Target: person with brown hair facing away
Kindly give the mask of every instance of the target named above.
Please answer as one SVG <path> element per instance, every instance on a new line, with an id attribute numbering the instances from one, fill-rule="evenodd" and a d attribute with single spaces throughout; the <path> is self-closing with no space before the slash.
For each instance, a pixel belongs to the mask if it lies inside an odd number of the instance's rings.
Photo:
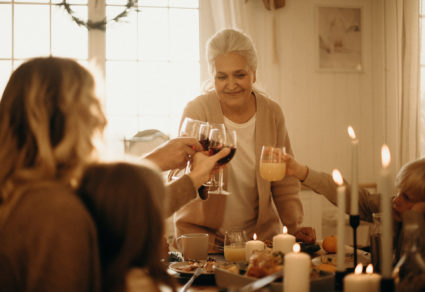
<path id="1" fill-rule="evenodd" d="M 93 141 L 95 134 L 103 131 L 106 121 L 99 102 L 95 94 L 95 80 L 87 70 L 71 59 L 48 57 L 32 59 L 23 63 L 12 74 L 6 86 L 0 102 L 0 191 L 0 286 L 2 291 L 80 291 L 100 291 L 100 278 L 97 235 L 93 220 L 82 203 L 75 194 L 74 189 L 84 168 L 91 160 L 95 149 Z"/>
<path id="2" fill-rule="evenodd" d="M 94 222 L 87 210 L 75 193 L 75 188 L 78 184 L 83 170 L 90 164 L 99 159 L 96 154 L 94 139 L 103 133 L 106 121 L 100 102 L 95 92 L 95 79 L 89 71 L 72 59 L 53 57 L 40 57 L 27 60 L 12 73 L 0 101 L 0 205 L 0 286 L 2 291 L 79 291 L 101 291 L 100 268 L 97 234 Z M 201 153 L 193 154 L 205 159 L 205 163 L 193 169 L 192 175 L 184 177 L 167 188 L 171 190 L 167 197 L 179 198 L 178 202 L 168 208 L 174 210 L 196 197 L 196 187 L 208 179 L 209 174 L 220 155 L 208 157 Z M 153 151 L 147 158 L 156 163 L 162 162 L 161 167 L 166 167 L 164 161 L 172 165 L 187 159 L 187 154 L 197 142 L 177 139 Z M 173 159 L 166 159 L 170 154 L 174 154 Z"/>

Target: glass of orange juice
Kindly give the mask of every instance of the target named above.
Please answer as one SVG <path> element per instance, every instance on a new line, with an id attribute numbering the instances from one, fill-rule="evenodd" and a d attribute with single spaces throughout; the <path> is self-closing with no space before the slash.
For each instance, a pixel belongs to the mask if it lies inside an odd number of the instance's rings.
<path id="1" fill-rule="evenodd" d="M 260 161 L 260 174 L 262 178 L 268 181 L 277 181 L 281 180 L 285 177 L 286 171 L 286 164 L 283 159 L 286 152 L 286 147 L 281 147 L 263 146 L 262 149 Z"/>
<path id="2" fill-rule="evenodd" d="M 245 251 L 245 247 L 247 239 L 246 231 L 242 230 L 240 231 L 226 231 L 224 241 L 224 257 L 227 262 L 242 262 L 246 260 Z"/>

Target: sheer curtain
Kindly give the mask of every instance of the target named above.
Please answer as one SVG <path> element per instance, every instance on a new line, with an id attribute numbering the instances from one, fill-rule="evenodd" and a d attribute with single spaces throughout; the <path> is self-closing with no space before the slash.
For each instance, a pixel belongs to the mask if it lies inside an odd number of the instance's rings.
<path id="1" fill-rule="evenodd" d="M 399 136 L 400 140 L 400 164 L 402 165 L 417 158 L 422 155 L 420 141 L 423 135 L 422 131 L 423 127 L 420 123 L 420 116 L 421 108 L 420 97 L 420 41 L 419 18 L 419 0 L 399 0 L 399 5 L 402 15 L 402 20 L 400 24 L 399 37 L 401 46 L 401 53 L 400 60 L 401 66 L 400 115 L 401 119 L 400 124 L 400 132 Z"/>

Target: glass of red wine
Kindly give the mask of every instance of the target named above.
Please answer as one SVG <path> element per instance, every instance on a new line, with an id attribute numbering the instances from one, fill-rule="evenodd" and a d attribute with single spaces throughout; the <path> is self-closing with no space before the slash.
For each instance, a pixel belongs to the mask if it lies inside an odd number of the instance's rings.
<path id="1" fill-rule="evenodd" d="M 205 151 L 209 151 L 209 134 L 212 129 L 218 129 L 221 131 L 225 131 L 225 125 L 223 124 L 208 123 L 206 124 L 202 124 L 200 127 L 198 140 L 203 147 Z M 210 180 L 203 184 L 204 186 L 208 186 L 210 188 L 217 188 L 218 186 L 214 175 L 211 175 Z"/>
<path id="2" fill-rule="evenodd" d="M 192 137 L 200 141 L 201 130 L 201 126 L 209 128 L 208 127 L 208 123 L 204 121 L 197 120 L 187 117 L 183 120 L 183 122 L 180 129 L 179 134 L 180 137 Z M 181 176 L 190 172 L 191 164 L 191 158 L 190 156 L 183 173 L 182 169 L 175 169 L 171 170 L 168 176 L 168 181 L 173 181 L 177 179 Z"/>
<path id="3" fill-rule="evenodd" d="M 219 129 L 211 129 L 209 133 L 209 145 L 208 149 L 211 156 L 212 155 L 218 152 L 225 147 L 230 148 L 230 153 L 226 156 L 218 161 L 217 164 L 220 167 L 219 172 L 219 183 L 217 189 L 209 192 L 209 194 L 216 194 L 229 195 L 230 193 L 224 189 L 224 183 L 223 168 L 234 156 L 236 151 L 237 145 L 237 135 L 235 130 L 227 129 Z"/>

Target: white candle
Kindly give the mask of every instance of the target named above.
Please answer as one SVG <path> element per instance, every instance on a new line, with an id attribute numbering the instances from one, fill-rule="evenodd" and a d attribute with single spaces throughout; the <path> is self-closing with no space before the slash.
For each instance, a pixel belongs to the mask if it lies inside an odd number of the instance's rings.
<path id="1" fill-rule="evenodd" d="M 293 252 L 286 254 L 284 260 L 284 286 L 283 291 L 310 292 L 310 281 L 311 259 L 309 255 L 300 251 L 300 246 L 297 242 L 293 247 Z"/>
<path id="2" fill-rule="evenodd" d="M 345 265 L 345 246 L 344 242 L 345 236 L 345 198 L 346 188 L 343 184 L 343 179 L 341 173 L 335 169 L 332 173 L 334 182 L 338 185 L 337 192 L 337 203 L 338 207 L 337 214 L 337 261 L 336 270 L 342 272 L 346 270 Z"/>
<path id="3" fill-rule="evenodd" d="M 279 251 L 283 253 L 284 254 L 288 253 L 292 251 L 292 248 L 296 241 L 296 237 L 287 233 L 287 228 L 285 225 L 283 228 L 283 234 L 278 234 L 273 237 L 273 250 L 274 252 Z"/>
<path id="4" fill-rule="evenodd" d="M 351 192 L 351 203 L 350 214 L 353 215 L 357 215 L 359 214 L 358 207 L 358 145 L 359 143 L 353 128 L 350 125 L 348 128 L 348 133 L 352 140 L 351 143 L 352 166 L 352 176 L 351 180 L 352 185 Z"/>
<path id="5" fill-rule="evenodd" d="M 380 284 L 381 276 L 373 272 L 373 267 L 370 263 L 366 270 L 366 274 L 362 273 L 363 265 L 359 263 L 356 267 L 355 272 L 348 275 L 344 277 L 344 292 L 366 292 L 364 291 L 373 292 L 380 292 Z"/>
<path id="6" fill-rule="evenodd" d="M 253 239 L 253 240 L 248 241 L 246 244 L 246 261 L 249 261 L 249 259 L 251 256 L 253 251 L 258 250 L 264 250 L 264 242 L 259 240 L 257 240 L 257 236 L 254 232 Z"/>
<path id="7" fill-rule="evenodd" d="M 391 278 L 392 274 L 392 252 L 393 248 L 392 241 L 392 221 L 391 198 L 391 173 L 389 167 L 391 161 L 390 152 L 388 146 L 384 144 L 381 149 L 381 159 L 382 163 L 381 180 L 381 202 L 382 224 L 382 250 L 381 273 L 384 278 Z"/>

